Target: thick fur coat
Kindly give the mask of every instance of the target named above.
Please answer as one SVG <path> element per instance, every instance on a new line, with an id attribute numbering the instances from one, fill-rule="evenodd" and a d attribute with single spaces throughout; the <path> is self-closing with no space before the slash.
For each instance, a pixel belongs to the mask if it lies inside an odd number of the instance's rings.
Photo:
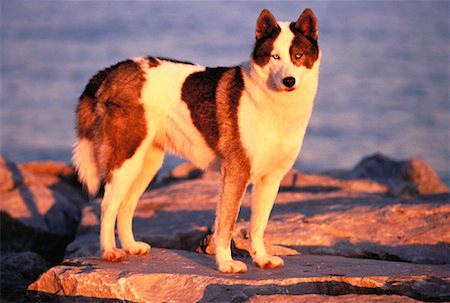
<path id="1" fill-rule="evenodd" d="M 281 179 L 294 163 L 299 153 L 312 110 L 318 83 L 320 56 L 318 44 L 318 23 L 311 10 L 306 9 L 296 22 L 277 22 L 269 10 L 263 10 L 257 20 L 255 45 L 249 61 L 238 66 L 210 68 L 170 59 L 154 57 L 137 57 L 119 63 L 96 74 L 89 82 L 80 98 L 76 113 L 78 135 L 73 154 L 73 161 L 80 179 L 91 194 L 95 194 L 103 182 L 105 186 L 102 208 L 100 241 L 104 260 L 121 261 L 128 254 L 147 254 L 151 247 L 146 243 L 135 241 L 132 230 L 132 218 L 138 200 L 162 164 L 165 151 L 172 152 L 189 160 L 202 169 L 213 168 L 220 169 L 222 178 L 214 231 L 217 268 L 226 273 L 245 272 L 247 268 L 243 262 L 232 259 L 230 248 L 231 236 L 243 196 L 249 183 L 253 183 L 253 196 L 250 238 L 252 259 L 259 267 L 278 267 L 283 265 L 283 259 L 266 254 L 263 236 Z M 116 220 L 121 249 L 116 247 L 115 232 Z"/>

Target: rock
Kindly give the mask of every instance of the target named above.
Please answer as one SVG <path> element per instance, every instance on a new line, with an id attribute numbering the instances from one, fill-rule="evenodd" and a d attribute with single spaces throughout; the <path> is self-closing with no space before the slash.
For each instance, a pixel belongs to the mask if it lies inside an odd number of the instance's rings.
<path id="1" fill-rule="evenodd" d="M 278 195 L 266 233 L 266 242 L 270 253 L 279 255 L 308 254 L 323 254 L 421 263 L 450 264 L 450 241 L 448 217 L 450 210 L 450 194 L 409 197 L 397 197 L 387 196 L 388 188 L 374 181 L 368 180 L 344 180 L 323 175 L 307 174 L 292 170 L 282 182 L 282 190 Z M 220 180 L 216 177 L 202 175 L 196 179 L 172 183 L 155 188 L 144 194 L 136 209 L 134 225 L 136 239 L 147 242 L 155 247 L 214 253 L 209 234 L 213 224 Z M 99 241 L 100 200 L 97 200 L 83 208 L 83 217 L 75 240 L 66 248 L 66 258 L 100 256 Z M 235 246 L 233 251 L 236 256 L 248 256 L 248 237 L 251 201 L 251 192 L 245 196 L 233 238 Z"/>
<path id="2" fill-rule="evenodd" d="M 172 181 L 176 181 L 187 180 L 196 179 L 201 178 L 204 173 L 205 172 L 198 168 L 190 162 L 186 162 L 179 165 L 169 172 L 164 176 L 163 181 L 164 183 L 168 183 Z"/>
<path id="3" fill-rule="evenodd" d="M 325 175 L 302 173 L 295 169 L 291 169 L 283 179 L 280 185 L 281 191 L 288 191 L 319 192 L 332 192 L 345 190 L 353 192 L 378 193 L 381 194 L 388 193 L 389 189 L 385 186 L 374 181 L 361 179 L 362 180 L 348 180 L 340 179 Z"/>
<path id="4" fill-rule="evenodd" d="M 448 193 L 449 189 L 430 166 L 422 160 L 418 159 L 414 159 L 406 161 L 394 161 L 381 154 L 376 154 L 365 158 L 352 170 L 345 176 L 348 179 L 370 179 L 387 186 L 391 194 L 396 195 L 407 194 L 411 195 L 422 194 L 431 194 Z"/>
<path id="5" fill-rule="evenodd" d="M 23 300 L 27 288 L 29 284 L 37 280 L 40 275 L 41 274 L 49 269 L 50 264 L 37 254 L 33 252 L 23 252 L 19 253 L 2 253 L 1 258 L 1 269 L 0 273 L 1 279 L 0 278 L 2 290 L 1 293 L 2 302 L 9 301 L 17 303 Z"/>
<path id="6" fill-rule="evenodd" d="M 80 187 L 72 168 L 63 163 L 59 162 L 46 161 L 44 162 L 36 162 L 36 161 L 19 164 L 14 163 L 1 156 L 0 157 L 0 192 L 8 192 L 21 185 L 36 185 L 34 184 L 44 185 L 49 187 L 57 185 L 62 181 L 67 184 L 73 187 Z"/>
<path id="7" fill-rule="evenodd" d="M 173 169 L 165 174 L 160 182 L 158 182 L 154 185 L 159 186 L 165 186 L 174 182 L 189 180 L 201 179 L 212 180 L 218 180 L 220 177 L 220 172 L 212 170 L 203 171 L 190 162 L 184 162 L 177 166 Z"/>
<path id="8" fill-rule="evenodd" d="M 271 219 L 266 230 L 265 239 L 270 253 L 283 255 L 296 253 L 309 254 L 324 254 L 375 259 L 437 264 L 450 264 L 450 238 L 448 217 L 450 213 L 450 195 L 435 196 L 424 198 L 410 198 L 406 199 L 372 196 L 355 195 L 351 197 L 333 197 L 315 194 L 315 197 L 303 197 L 292 194 L 280 193 L 273 211 Z M 250 224 L 247 219 L 239 222 L 234 232 L 233 239 L 237 247 L 243 250 L 249 250 L 248 232 Z"/>
<path id="9" fill-rule="evenodd" d="M 345 177 L 304 173 L 293 170 L 284 178 L 268 226 L 265 238 L 269 253 L 283 255 L 286 262 L 286 268 L 266 271 L 253 267 L 247 253 L 251 197 L 251 190 L 245 195 L 239 219 L 233 234 L 235 256 L 248 256 L 243 260 L 249 264 L 249 272 L 243 275 L 223 275 L 216 271 L 213 257 L 193 253 L 202 242 L 202 251 L 215 252 L 209 240 L 218 198 L 219 180 L 217 172 L 197 174 L 195 167 L 184 163 L 158 185 L 144 194 L 137 206 L 134 222 L 135 239 L 150 243 L 153 248 L 150 257 L 129 257 L 124 263 L 108 263 L 100 260 L 99 235 L 100 198 L 84 206 L 76 238 L 66 249 L 66 258 L 73 258 L 51 269 L 29 288 L 34 297 L 43 302 L 50 300 L 73 302 L 76 295 L 76 301 L 95 302 L 101 297 L 105 300 L 125 300 L 135 302 L 161 301 L 240 302 L 270 299 L 282 302 L 306 301 L 329 302 L 341 297 L 349 300 L 376 302 L 393 299 L 403 303 L 421 300 L 441 301 L 449 299 L 450 239 L 448 217 L 450 210 L 450 194 L 418 195 L 406 196 L 402 194 L 422 191 L 403 190 L 406 181 L 386 181 L 390 176 L 360 179 L 347 172 Z M 413 188 L 422 188 L 424 178 L 420 177 Z M 360 257 L 365 259 L 349 259 L 336 256 Z M 13 179 L 10 183 L 21 184 L 19 179 Z M 399 263 L 395 261 L 404 261 L 424 264 Z M 313 256 L 300 254 L 320 254 L 324 256 Z"/>
<path id="10" fill-rule="evenodd" d="M 272 302 L 280 303 L 352 303 L 356 302 L 373 303 L 405 303 L 422 302 L 417 300 L 410 298 L 406 296 L 390 295 L 353 295 L 355 294 L 347 295 L 332 296 L 324 295 L 311 294 L 307 295 L 268 295 L 270 296 L 257 295 L 250 298 L 249 303 L 274 303 Z"/>
<path id="11" fill-rule="evenodd" d="M 101 300 L 114 299 L 129 302 L 243 302 L 250 300 L 260 300 L 261 296 L 280 295 L 284 297 L 316 294 L 321 296 L 366 295 L 380 299 L 392 295 L 402 298 L 403 302 L 408 302 L 408 297 L 418 300 L 437 301 L 450 300 L 449 265 L 421 265 L 398 262 L 344 258 L 332 256 L 285 256 L 285 267 L 271 270 L 262 270 L 252 265 L 250 259 L 242 259 L 250 267 L 247 273 L 230 275 L 217 272 L 213 257 L 185 251 L 154 249 L 150 256 L 131 257 L 124 263 L 105 262 L 98 258 L 83 258 L 65 261 L 62 265 L 50 269 L 28 288 L 30 297 L 38 302 L 54 301 L 63 302 L 97 302 Z"/>
<path id="12" fill-rule="evenodd" d="M 22 177 L 18 169 L 17 165 L 14 164 L 8 161 L 2 156 L 0 156 L 0 193 L 6 192 L 13 189 L 16 185 L 16 184 L 20 183 L 23 178 Z"/>
<path id="13" fill-rule="evenodd" d="M 29 284 L 37 279 L 39 275 L 47 270 L 51 264 L 58 263 L 62 260 L 66 246 L 73 240 L 80 218 L 80 209 L 86 199 L 75 177 L 72 169 L 63 163 L 47 162 L 31 162 L 23 164 L 16 164 L 0 156 L 0 221 L 2 234 L 1 239 L 1 293 L 2 301 L 23 302 L 26 289 Z"/>
<path id="14" fill-rule="evenodd" d="M 18 165 L 0 157 L 1 200 L 0 205 L 1 227 L 2 231 L 1 246 L 1 252 L 19 252 L 32 251 L 36 252 L 51 262 L 58 262 L 62 259 L 65 247 L 73 238 L 80 220 L 80 208 L 86 198 L 77 184 L 73 175 L 73 170 L 64 164 L 48 162 L 41 163 L 35 162 Z"/>

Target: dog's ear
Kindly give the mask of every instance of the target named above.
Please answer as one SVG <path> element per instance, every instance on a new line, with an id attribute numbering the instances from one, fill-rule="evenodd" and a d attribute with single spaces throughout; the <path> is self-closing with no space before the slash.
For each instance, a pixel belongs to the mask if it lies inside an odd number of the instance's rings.
<path id="1" fill-rule="evenodd" d="M 304 36 L 312 38 L 312 39 L 317 40 L 318 38 L 318 22 L 313 12 L 308 8 L 303 11 L 303 12 L 299 17 L 294 27 L 296 31 L 301 32 Z"/>
<path id="2" fill-rule="evenodd" d="M 279 32 L 281 30 L 275 18 L 268 9 L 264 9 L 260 14 L 257 21 L 256 26 L 256 39 L 258 40 L 263 37 L 269 37 L 276 36 Z"/>

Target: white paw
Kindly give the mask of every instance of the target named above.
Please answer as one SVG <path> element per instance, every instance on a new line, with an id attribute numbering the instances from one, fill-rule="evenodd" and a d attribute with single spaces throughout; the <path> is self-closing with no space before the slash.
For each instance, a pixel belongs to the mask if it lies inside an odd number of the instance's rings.
<path id="1" fill-rule="evenodd" d="M 226 261 L 218 261 L 218 269 L 220 272 L 227 273 L 243 273 L 247 271 L 247 267 L 243 262 L 239 261 L 232 260 L 228 260 Z"/>
<path id="2" fill-rule="evenodd" d="M 262 255 L 264 256 L 253 256 L 253 261 L 258 267 L 263 268 L 275 268 L 284 266 L 284 261 L 280 257 L 267 255 Z"/>
<path id="3" fill-rule="evenodd" d="M 130 255 L 144 255 L 149 253 L 151 249 L 151 246 L 148 244 L 144 242 L 135 242 L 131 245 L 124 246 L 124 251 Z"/>
<path id="4" fill-rule="evenodd" d="M 119 262 L 125 260 L 126 256 L 125 250 L 114 248 L 106 250 L 105 251 L 104 249 L 102 255 L 104 260 L 108 261 Z"/>

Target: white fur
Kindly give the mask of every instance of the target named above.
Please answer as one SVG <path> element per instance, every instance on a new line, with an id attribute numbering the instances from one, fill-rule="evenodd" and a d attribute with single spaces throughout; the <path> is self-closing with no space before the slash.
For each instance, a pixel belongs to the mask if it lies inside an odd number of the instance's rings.
<path id="1" fill-rule="evenodd" d="M 94 196 L 97 192 L 99 188 L 100 184 L 100 179 L 99 174 L 95 161 L 93 151 L 93 146 L 92 142 L 86 139 L 78 139 L 75 143 L 72 158 L 75 168 L 78 173 L 80 181 L 85 184 L 90 195 Z"/>
<path id="2" fill-rule="evenodd" d="M 251 160 L 252 166 L 252 179 L 258 178 L 276 170 L 279 170 L 283 174 L 292 166 L 299 153 L 308 123 L 312 112 L 314 99 L 317 88 L 320 63 L 320 56 L 311 70 L 302 67 L 296 67 L 290 60 L 290 56 L 285 60 L 283 56 L 281 61 L 273 59 L 265 66 L 261 67 L 250 62 L 243 65 L 245 85 L 246 89 L 242 97 L 239 110 L 239 128 L 243 144 Z M 281 81 L 271 71 L 286 66 L 293 70 L 290 75 L 296 77 L 296 89 L 292 91 L 276 90 L 269 89 L 265 84 L 268 80 Z M 290 44 L 284 45 L 284 52 L 282 46 L 277 39 L 274 44 L 277 48 L 273 53 L 289 54 L 289 48 Z M 280 38 L 291 35 L 282 33 L 287 29 L 282 26 Z"/>

